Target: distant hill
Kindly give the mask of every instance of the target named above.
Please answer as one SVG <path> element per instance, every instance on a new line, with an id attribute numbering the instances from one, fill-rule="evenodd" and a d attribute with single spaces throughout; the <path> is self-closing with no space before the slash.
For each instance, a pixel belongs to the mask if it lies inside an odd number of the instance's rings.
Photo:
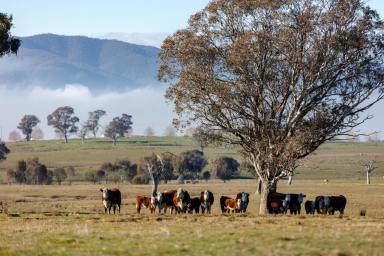
<path id="1" fill-rule="evenodd" d="M 137 45 L 114 40 L 110 40 L 90 38 L 82 36 L 64 36 L 52 34 L 42 34 L 28 37 L 21 37 L 22 45 L 17 56 L 6 56 L 0 59 L 0 85 L 5 85 L 13 87 L 40 86 L 51 88 L 63 87 L 63 85 L 76 83 L 88 86 L 92 91 L 121 90 L 127 88 L 135 88 L 158 83 L 156 79 L 158 66 L 157 61 L 157 56 L 159 49 L 155 47 Z"/>

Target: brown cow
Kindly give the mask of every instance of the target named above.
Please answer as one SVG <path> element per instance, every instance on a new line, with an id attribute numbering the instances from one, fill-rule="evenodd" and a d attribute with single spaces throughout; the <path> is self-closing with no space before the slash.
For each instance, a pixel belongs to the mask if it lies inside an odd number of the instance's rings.
<path id="1" fill-rule="evenodd" d="M 220 204 L 222 213 L 228 212 L 228 213 L 232 211 L 232 212 L 236 212 L 240 210 L 241 203 L 241 199 L 235 199 L 225 196 L 221 196 L 220 200 Z"/>
<path id="2" fill-rule="evenodd" d="M 141 196 L 137 196 L 136 199 L 136 205 L 137 213 L 140 213 L 142 207 L 147 208 L 149 208 L 151 213 L 154 213 L 155 211 L 155 202 L 154 197 Z"/>
<path id="3" fill-rule="evenodd" d="M 116 214 L 116 205 L 118 208 L 118 213 L 120 213 L 121 201 L 121 194 L 119 190 L 120 189 L 115 188 L 111 189 L 105 188 L 99 190 L 102 192 L 102 199 L 103 205 L 105 209 L 105 213 L 107 213 L 107 208 L 110 215 L 111 208 L 113 207 L 114 214 Z"/>
<path id="4" fill-rule="evenodd" d="M 188 213 L 193 213 L 194 210 L 197 215 L 199 213 L 199 209 L 201 204 L 200 197 L 195 197 L 190 200 L 190 201 L 187 205 L 187 209 Z"/>

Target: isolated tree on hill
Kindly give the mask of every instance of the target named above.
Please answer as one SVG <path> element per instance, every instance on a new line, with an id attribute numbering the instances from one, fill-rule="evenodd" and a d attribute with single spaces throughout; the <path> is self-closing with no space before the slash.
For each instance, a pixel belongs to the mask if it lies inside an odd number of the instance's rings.
<path id="1" fill-rule="evenodd" d="M 191 17 L 187 28 L 178 31 L 164 40 L 160 55 L 159 79 L 171 83 L 165 97 L 175 103 L 175 109 L 181 120 L 199 123 L 214 134 L 213 140 L 238 146 L 242 154 L 253 166 L 262 183 L 262 190 L 259 213 L 267 214 L 267 195 L 273 191 L 279 178 L 290 175 L 285 166 L 293 166 L 297 160 L 305 158 L 325 142 L 339 135 L 350 135 L 354 128 L 369 118 L 361 114 L 383 98 L 384 67 L 383 52 L 384 48 L 383 23 L 378 14 L 359 0 L 337 0 L 333 1 L 313 0 L 283 1 L 277 0 L 212 0 L 204 9 Z"/>
<path id="2" fill-rule="evenodd" d="M 26 137 L 25 136 L 26 141 L 30 141 L 32 132 L 33 132 L 33 128 L 41 121 L 34 115 L 25 115 L 21 120 L 17 128 L 21 130 L 21 131 Z"/>
<path id="3" fill-rule="evenodd" d="M 22 138 L 20 133 L 15 130 L 14 130 L 10 132 L 8 137 L 9 141 L 20 141 Z"/>
<path id="4" fill-rule="evenodd" d="M 77 134 L 81 139 L 82 144 L 84 144 L 85 138 L 87 136 L 88 132 L 88 127 L 87 129 L 86 125 L 82 125 L 80 129 L 79 129 Z"/>
<path id="5" fill-rule="evenodd" d="M 212 169 L 213 172 L 216 177 L 224 181 L 224 182 L 233 178 L 235 176 L 234 175 L 238 174 L 240 164 L 234 158 L 228 157 L 220 157 L 213 162 Z"/>
<path id="6" fill-rule="evenodd" d="M 153 128 L 151 127 L 147 127 L 144 131 L 144 135 L 148 137 L 151 137 L 155 135 L 155 132 Z"/>
<path id="7" fill-rule="evenodd" d="M 31 139 L 36 140 L 40 140 L 44 138 L 44 133 L 41 128 L 37 127 L 35 127 L 32 131 L 31 135 Z"/>
<path id="8" fill-rule="evenodd" d="M 176 129 L 171 125 L 170 125 L 166 127 L 164 131 L 164 135 L 167 136 L 172 137 L 176 136 Z"/>
<path id="9" fill-rule="evenodd" d="M 124 134 L 128 132 L 131 128 L 133 122 L 131 121 L 132 117 L 131 115 L 123 114 L 121 115 L 123 116 L 113 118 L 113 119 L 108 125 L 105 129 L 105 135 L 113 140 L 113 144 L 116 145 L 116 142 L 119 137 L 124 137 Z"/>
<path id="10" fill-rule="evenodd" d="M 10 30 L 13 26 L 13 19 L 11 15 L 3 14 L 5 13 L 0 13 L 0 57 L 4 56 L 6 54 L 17 54 L 17 52 L 21 44 L 21 43 L 20 39 L 15 38 L 10 34 Z"/>
<path id="11" fill-rule="evenodd" d="M 68 136 L 73 133 L 77 132 L 78 128 L 76 125 L 77 122 L 79 122 L 79 118 L 75 116 L 74 115 L 74 110 L 73 108 L 68 106 L 63 106 L 65 107 L 60 107 L 56 109 L 53 113 L 47 116 L 48 125 L 52 126 L 55 128 L 55 132 L 59 134 L 64 138 L 66 144 L 68 141 Z"/>
<path id="12" fill-rule="evenodd" d="M 10 153 L 10 150 L 6 147 L 5 143 L 0 141 L 0 161 L 1 161 L 6 159 L 6 155 Z"/>
<path id="13" fill-rule="evenodd" d="M 100 118 L 106 115 L 106 111 L 102 110 L 94 110 L 96 111 L 89 112 L 89 116 L 87 121 L 86 122 L 85 127 L 91 132 L 95 138 L 97 134 L 97 132 L 100 126 L 99 123 Z"/>

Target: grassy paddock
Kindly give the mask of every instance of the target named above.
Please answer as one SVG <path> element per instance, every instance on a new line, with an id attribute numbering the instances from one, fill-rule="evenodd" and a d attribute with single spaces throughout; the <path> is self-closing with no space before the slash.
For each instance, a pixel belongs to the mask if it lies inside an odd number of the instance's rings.
<path id="1" fill-rule="evenodd" d="M 197 195 L 202 190 L 208 188 L 214 192 L 215 200 L 212 216 L 192 215 L 151 214 L 145 209 L 141 215 L 135 214 L 134 197 L 139 194 L 149 194 L 151 186 L 118 185 L 123 196 L 122 214 L 117 216 L 103 214 L 99 191 L 100 185 L 42 186 L 25 186 L 13 185 L 0 186 L 0 201 L 6 202 L 8 214 L 0 214 L 0 255 L 224 255 L 372 255 L 383 255 L 384 247 L 382 240 L 384 236 L 384 183 L 380 180 L 375 180 L 373 185 L 364 185 L 362 181 L 340 180 L 326 184 L 318 180 L 296 180 L 291 187 L 282 182 L 279 186 L 279 192 L 304 192 L 309 200 L 320 194 L 344 194 L 348 200 L 345 215 L 341 220 L 338 216 L 309 216 L 302 214 L 298 216 L 258 216 L 257 212 L 259 200 L 254 194 L 256 182 L 247 180 L 224 183 L 214 182 L 191 184 L 183 186 L 193 195 Z M 246 215 L 220 215 L 218 200 L 221 194 L 232 195 L 239 191 L 251 192 L 249 211 Z M 176 188 L 177 184 L 160 185 L 160 190 Z M 367 216 L 359 217 L 359 211 L 366 208 Z"/>

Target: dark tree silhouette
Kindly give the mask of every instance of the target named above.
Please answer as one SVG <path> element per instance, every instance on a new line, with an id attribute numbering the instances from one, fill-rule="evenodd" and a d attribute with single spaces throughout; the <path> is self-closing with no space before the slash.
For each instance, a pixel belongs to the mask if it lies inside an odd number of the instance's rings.
<path id="1" fill-rule="evenodd" d="M 26 141 L 30 141 L 32 132 L 33 132 L 33 128 L 41 121 L 34 115 L 25 115 L 21 120 L 17 128 L 21 130 L 21 131 L 26 137 L 25 136 Z"/>
<path id="2" fill-rule="evenodd" d="M 13 19 L 11 15 L 3 14 L 5 13 L 0 13 L 0 57 L 5 55 L 8 54 L 17 54 L 17 52 L 21 44 L 21 40 L 13 37 L 10 33 L 10 30 L 13 26 L 13 22 L 12 24 Z"/>
<path id="3" fill-rule="evenodd" d="M 212 171 L 216 177 L 224 181 L 224 182 L 233 178 L 235 176 L 234 175 L 238 174 L 240 164 L 233 158 L 229 157 L 220 157 L 214 161 L 212 167 Z"/>
<path id="4" fill-rule="evenodd" d="M 64 139 L 66 144 L 68 141 L 68 136 L 73 133 L 77 132 L 78 128 L 76 125 L 77 122 L 79 122 L 79 118 L 75 116 L 74 115 L 74 110 L 73 108 L 68 106 L 63 106 L 65 107 L 60 107 L 58 108 L 51 114 L 47 116 L 48 125 L 52 126 L 55 128 L 55 132 L 62 136 Z"/>
<path id="5" fill-rule="evenodd" d="M 100 125 L 99 126 L 99 121 L 102 116 L 106 115 L 106 111 L 102 110 L 94 110 L 96 111 L 89 112 L 89 116 L 84 126 L 88 131 L 92 132 L 93 136 L 96 137 L 98 129 L 99 129 Z"/>
<path id="6" fill-rule="evenodd" d="M 132 119 L 132 115 L 122 114 L 122 116 L 113 118 L 113 119 L 108 125 L 105 130 L 105 135 L 113 140 L 113 144 L 116 145 L 116 142 L 119 137 L 123 137 L 125 133 L 129 132 L 133 123 L 131 120 Z"/>

